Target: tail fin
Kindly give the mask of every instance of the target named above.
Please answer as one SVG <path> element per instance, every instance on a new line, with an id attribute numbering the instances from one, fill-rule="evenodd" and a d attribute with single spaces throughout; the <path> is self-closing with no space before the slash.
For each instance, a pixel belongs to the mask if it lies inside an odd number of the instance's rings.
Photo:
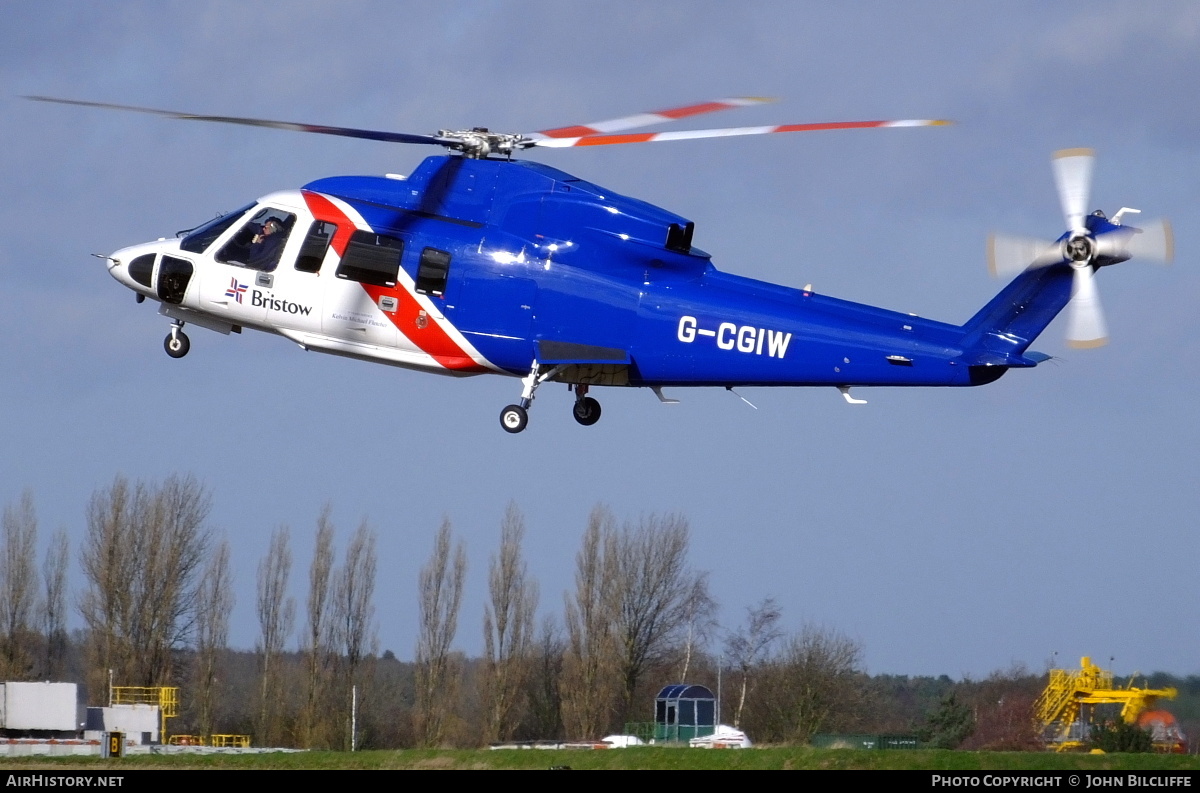
<path id="1" fill-rule="evenodd" d="M 963 356 L 967 363 L 973 365 L 1034 366 L 1039 360 L 1024 356 L 1028 347 L 1070 301 L 1073 273 L 1070 264 L 1064 263 L 1047 267 L 1033 267 L 1021 273 L 964 325 Z"/>

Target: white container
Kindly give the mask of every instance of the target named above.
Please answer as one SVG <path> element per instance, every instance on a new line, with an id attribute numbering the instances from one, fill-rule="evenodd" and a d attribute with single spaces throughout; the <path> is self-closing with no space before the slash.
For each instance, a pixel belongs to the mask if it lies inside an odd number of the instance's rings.
<path id="1" fill-rule="evenodd" d="M 7 682 L 0 685 L 0 728 L 12 731 L 25 731 L 42 730 L 64 732 L 78 732 L 77 715 L 77 685 L 73 683 L 25 682 Z"/>

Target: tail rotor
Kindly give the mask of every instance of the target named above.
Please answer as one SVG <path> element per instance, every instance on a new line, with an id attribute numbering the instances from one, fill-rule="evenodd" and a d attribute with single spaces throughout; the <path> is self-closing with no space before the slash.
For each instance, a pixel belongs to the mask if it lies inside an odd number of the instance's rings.
<path id="1" fill-rule="evenodd" d="M 1123 215 L 1140 211 L 1124 207 L 1109 220 L 1101 211 L 1087 212 L 1095 157 L 1093 150 L 1076 148 L 1057 151 L 1052 158 L 1053 173 L 1067 231 L 1054 241 L 994 234 L 989 237 L 988 250 L 989 269 L 994 276 L 1010 276 L 1027 269 L 1069 265 L 1073 270 L 1071 296 L 1067 309 L 1067 341 L 1070 346 L 1080 348 L 1101 346 L 1107 342 L 1107 329 L 1095 281 L 1096 271 L 1101 267 L 1136 258 L 1167 262 L 1173 258 L 1173 238 L 1170 224 L 1165 220 L 1150 221 L 1139 228 L 1122 225 Z"/>

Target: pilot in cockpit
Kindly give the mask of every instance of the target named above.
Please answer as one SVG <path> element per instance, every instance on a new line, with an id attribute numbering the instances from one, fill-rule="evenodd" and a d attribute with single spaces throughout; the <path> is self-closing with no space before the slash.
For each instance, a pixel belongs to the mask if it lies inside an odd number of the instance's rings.
<path id="1" fill-rule="evenodd" d="M 282 247 L 286 240 L 287 235 L 281 233 L 284 228 L 282 223 L 274 218 L 270 218 L 262 226 L 260 230 L 252 239 L 246 257 L 246 265 L 252 268 L 270 272 L 275 268 Z"/>

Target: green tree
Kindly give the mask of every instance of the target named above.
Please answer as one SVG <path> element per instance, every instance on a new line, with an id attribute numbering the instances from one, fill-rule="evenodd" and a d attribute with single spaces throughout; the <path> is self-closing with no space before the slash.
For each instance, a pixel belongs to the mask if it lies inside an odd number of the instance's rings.
<path id="1" fill-rule="evenodd" d="M 918 732 L 919 739 L 925 744 L 942 749 L 955 749 L 975 731 L 975 721 L 970 707 L 963 703 L 958 702 L 956 694 L 952 692 L 943 698 L 937 709 L 928 716 L 925 724 Z"/>
<path id="2" fill-rule="evenodd" d="M 1099 749 L 1107 753 L 1119 752 L 1134 753 L 1147 753 L 1153 751 L 1151 732 L 1119 719 L 1111 721 L 1102 721 L 1092 726 L 1089 738 L 1089 746 L 1093 749 Z"/>

